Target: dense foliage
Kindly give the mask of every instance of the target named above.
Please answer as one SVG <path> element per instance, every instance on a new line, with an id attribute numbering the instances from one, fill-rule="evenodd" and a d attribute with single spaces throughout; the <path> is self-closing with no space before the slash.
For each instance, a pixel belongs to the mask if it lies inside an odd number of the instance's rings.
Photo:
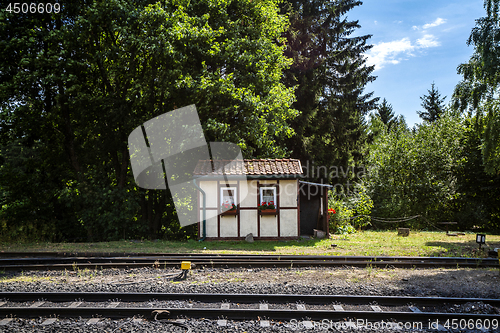
<path id="1" fill-rule="evenodd" d="M 456 87 L 453 98 L 455 107 L 463 111 L 467 110 L 476 115 L 475 119 L 478 125 L 486 128 L 482 134 L 482 151 L 485 169 L 490 175 L 500 174 L 500 111 L 499 100 L 500 78 L 498 74 L 500 70 L 500 16 L 500 0 L 484 0 L 487 16 L 476 20 L 476 25 L 467 41 L 468 45 L 474 46 L 474 53 L 468 62 L 460 65 L 457 70 L 464 78 Z"/>
<path id="2" fill-rule="evenodd" d="M 127 144 L 128 135 L 134 128 L 153 117 L 185 105 L 196 104 L 208 141 L 229 141 L 239 144 L 245 156 L 283 157 L 286 151 L 276 143 L 294 133 L 288 123 L 297 113 L 290 107 L 293 100 L 293 87 L 287 88 L 280 82 L 283 69 L 291 63 L 283 54 L 282 34 L 287 26 L 286 16 L 280 15 L 277 3 L 271 0 L 183 1 L 164 2 L 132 0 L 82 1 L 63 4 L 60 14 L 35 15 L 2 11 L 0 15 L 0 65 L 1 151 L 0 188 L 3 200 L 0 215 L 2 234 L 13 238 L 49 238 L 53 240 L 93 240 L 135 237 L 158 237 L 164 234 L 178 234 L 179 228 L 172 201 L 167 191 L 144 191 L 136 187 L 131 176 Z"/>
<path id="3" fill-rule="evenodd" d="M 470 229 L 474 227 L 490 230 L 500 230 L 500 216 L 498 212 L 500 201 L 500 178 L 485 174 L 479 146 L 481 133 L 474 125 L 474 119 L 461 117 L 458 113 L 446 112 L 434 122 L 425 122 L 412 131 L 403 125 L 397 125 L 390 131 L 384 129 L 378 133 L 371 147 L 368 160 L 369 172 L 366 180 L 370 195 L 374 203 L 372 215 L 395 221 L 402 217 L 421 216 L 402 225 L 420 228 L 429 228 L 437 222 L 456 221 L 459 229 Z M 395 226 L 378 221 L 375 226 L 384 228 Z M 372 117 L 372 122 L 378 120 Z"/>
<path id="4" fill-rule="evenodd" d="M 180 107 L 195 103 L 207 140 L 238 143 L 246 158 L 298 157 L 302 163 L 326 167 L 327 172 L 311 179 L 339 185 L 345 190 L 332 190 L 330 205 L 337 212 L 331 216 L 332 231 L 347 233 L 372 226 L 385 227 L 366 215 L 388 219 L 421 215 L 405 225 L 424 227 L 439 221 L 457 221 L 461 230 L 475 227 L 500 231 L 500 136 L 499 73 L 500 0 L 485 0 L 487 16 L 478 20 L 467 43 L 476 49 L 471 59 L 457 68 L 463 77 L 454 94 L 454 108 L 446 108 L 434 84 L 422 98 L 424 124 L 409 130 L 402 116 L 397 117 L 391 105 L 363 91 L 374 78 L 363 54 L 370 49 L 369 35 L 355 36 L 358 22 L 348 20 L 346 14 L 362 1 L 290 0 L 176 0 L 165 2 L 150 0 L 81 0 L 61 4 L 61 13 L 37 15 L 0 11 L 0 240 L 92 241 L 137 238 L 187 239 L 195 236 L 196 226 L 180 228 L 169 192 L 139 189 L 132 178 L 127 143 L 128 133 L 148 119 Z M 364 164 L 369 172 L 346 172 L 349 167 Z M 373 109 L 369 123 L 364 118 Z M 330 173 L 332 167 L 342 172 Z"/>
<path id="5" fill-rule="evenodd" d="M 456 194 L 455 179 L 452 170 L 459 160 L 461 129 L 460 121 L 449 114 L 434 122 L 421 125 L 415 133 L 402 126 L 393 127 L 392 131 L 384 131 L 376 138 L 371 150 L 368 161 L 369 169 L 369 185 L 375 208 L 373 212 L 375 216 L 388 217 L 395 217 L 421 215 L 433 220 L 446 220 L 452 217 L 451 202 Z"/>

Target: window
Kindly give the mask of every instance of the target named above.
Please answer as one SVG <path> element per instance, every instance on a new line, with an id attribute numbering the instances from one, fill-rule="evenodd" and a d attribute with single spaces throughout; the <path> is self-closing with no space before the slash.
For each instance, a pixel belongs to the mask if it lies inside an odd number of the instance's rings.
<path id="1" fill-rule="evenodd" d="M 261 187 L 260 190 L 260 199 L 261 203 L 259 204 L 265 203 L 266 205 L 270 204 L 270 203 L 275 205 L 277 204 L 276 199 L 276 187 Z"/>
<path id="2" fill-rule="evenodd" d="M 221 211 L 224 211 L 231 210 L 233 206 L 237 206 L 236 188 L 234 187 L 224 187 L 222 188 L 221 189 Z"/>

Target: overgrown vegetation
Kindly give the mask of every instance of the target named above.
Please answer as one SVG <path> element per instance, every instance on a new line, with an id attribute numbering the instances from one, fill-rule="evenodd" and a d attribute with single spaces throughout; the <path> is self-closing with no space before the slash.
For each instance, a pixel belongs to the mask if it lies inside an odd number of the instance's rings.
<path id="1" fill-rule="evenodd" d="M 356 0 L 325 1 L 287 0 L 158 1 L 150 0 L 77 1 L 61 4 L 61 14 L 0 13 L 0 199 L 0 241 L 94 241 L 132 239 L 193 240 L 196 236 L 196 226 L 181 228 L 169 192 L 139 189 L 132 178 L 126 138 L 135 127 L 156 116 L 189 104 L 196 104 L 207 140 L 238 143 L 246 158 L 298 158 L 311 167 L 343 168 L 343 172 L 306 177 L 336 186 L 330 200 L 332 232 L 348 235 L 359 229 L 407 226 L 426 229 L 441 221 L 456 221 L 460 230 L 500 231 L 500 111 L 498 98 L 500 55 L 498 45 L 500 0 L 485 0 L 486 17 L 479 19 L 467 42 L 475 48 L 470 61 L 458 67 L 463 80 L 457 85 L 451 106 L 445 107 L 435 85 L 422 98 L 424 124 L 410 128 L 385 99 L 377 106 L 378 97 L 364 91 L 366 84 L 376 79 L 363 54 L 370 49 L 369 35 L 355 36 L 360 22 L 347 20 L 347 12 L 363 3 Z M 377 222 L 375 218 L 386 220 L 416 216 L 420 217 L 396 224 Z M 368 124 L 364 117 L 375 108 Z"/>

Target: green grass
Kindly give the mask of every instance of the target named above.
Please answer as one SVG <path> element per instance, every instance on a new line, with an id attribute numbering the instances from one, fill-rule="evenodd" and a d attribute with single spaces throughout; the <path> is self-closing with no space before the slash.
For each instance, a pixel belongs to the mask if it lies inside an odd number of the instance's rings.
<path id="1" fill-rule="evenodd" d="M 243 241 L 210 241 L 200 242 L 192 240 L 187 242 L 171 241 L 124 241 L 89 243 L 0 243 L 0 251 L 6 252 L 13 251 L 52 251 L 87 252 L 116 252 L 129 253 L 133 252 L 154 253 L 225 253 L 268 254 L 294 254 L 327 255 L 389 256 L 438 256 L 485 257 L 485 252 L 478 250 L 478 246 L 475 242 L 475 234 L 471 233 L 461 236 L 451 237 L 442 232 L 420 232 L 412 231 L 409 237 L 398 237 L 396 231 L 366 231 L 344 236 L 334 235 L 331 239 L 319 240 L 273 241 L 257 241 L 250 243 Z M 482 248 L 491 248 L 500 247 L 500 235 L 486 235 L 486 245 Z M 334 243 L 338 247 L 331 247 Z"/>

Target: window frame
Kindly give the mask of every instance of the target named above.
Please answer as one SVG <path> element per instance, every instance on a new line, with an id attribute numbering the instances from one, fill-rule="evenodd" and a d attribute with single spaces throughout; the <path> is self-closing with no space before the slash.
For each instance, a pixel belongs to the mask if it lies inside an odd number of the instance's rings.
<path id="1" fill-rule="evenodd" d="M 263 201 L 263 191 L 266 190 L 273 190 L 273 202 L 276 208 L 278 208 L 277 201 L 277 190 L 276 186 L 262 186 L 259 188 L 260 192 L 260 202 L 257 204 L 260 205 Z"/>
<path id="2" fill-rule="evenodd" d="M 220 212 L 224 212 L 222 210 L 222 205 L 225 203 L 223 202 L 224 196 L 224 191 L 232 190 L 233 192 L 233 201 L 237 208 L 238 210 L 237 195 L 237 187 L 231 187 L 233 186 L 228 187 L 224 186 L 222 187 L 220 187 L 220 191 L 219 193 L 220 197 L 220 201 L 219 208 Z"/>

